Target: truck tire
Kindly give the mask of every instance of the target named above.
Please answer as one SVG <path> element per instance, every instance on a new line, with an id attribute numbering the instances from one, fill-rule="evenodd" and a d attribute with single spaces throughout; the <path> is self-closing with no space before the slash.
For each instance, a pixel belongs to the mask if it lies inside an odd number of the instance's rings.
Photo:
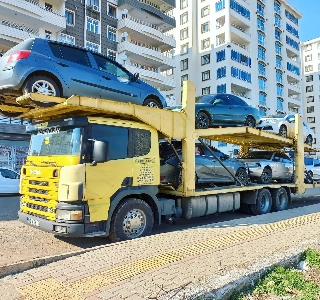
<path id="1" fill-rule="evenodd" d="M 140 237 L 148 235 L 151 233 L 153 227 L 154 219 L 152 210 L 149 205 L 145 202 L 139 199 L 135 198 L 128 198 L 117 207 L 114 212 L 111 219 L 109 239 L 113 242 L 117 242 L 121 241 L 130 240 Z"/>
<path id="2" fill-rule="evenodd" d="M 272 197 L 270 192 L 268 189 L 264 188 L 260 190 L 259 189 L 256 200 L 256 204 L 250 204 L 250 208 L 253 215 L 259 215 L 266 214 L 271 212 L 272 201 Z"/>
<path id="3" fill-rule="evenodd" d="M 274 212 L 286 210 L 288 206 L 288 196 L 287 192 L 285 188 L 282 187 L 278 189 L 273 189 L 271 190 L 272 202 L 272 211 L 274 211 Z"/>

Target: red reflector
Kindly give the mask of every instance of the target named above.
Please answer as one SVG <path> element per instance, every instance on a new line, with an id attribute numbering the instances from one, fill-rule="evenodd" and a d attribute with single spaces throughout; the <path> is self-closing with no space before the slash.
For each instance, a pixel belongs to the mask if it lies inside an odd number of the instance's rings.
<path id="1" fill-rule="evenodd" d="M 29 57 L 31 51 L 29 50 L 17 50 L 10 54 L 9 58 L 8 59 L 7 63 L 9 63 L 23 59 Z"/>
<path id="2" fill-rule="evenodd" d="M 165 178 L 165 176 L 160 176 L 160 181 L 163 181 Z"/>

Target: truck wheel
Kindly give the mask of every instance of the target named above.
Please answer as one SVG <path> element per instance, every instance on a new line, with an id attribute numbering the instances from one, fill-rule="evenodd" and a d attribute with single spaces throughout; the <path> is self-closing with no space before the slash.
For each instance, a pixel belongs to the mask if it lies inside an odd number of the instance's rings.
<path id="1" fill-rule="evenodd" d="M 282 187 L 278 189 L 273 189 L 271 190 L 272 200 L 272 211 L 274 211 L 274 212 L 286 210 L 288 206 L 288 196 L 287 192 L 285 188 Z"/>
<path id="2" fill-rule="evenodd" d="M 272 198 L 271 194 L 269 190 L 265 188 L 259 190 L 256 200 L 256 204 L 250 204 L 250 208 L 253 215 L 260 215 L 270 213 L 272 204 Z"/>
<path id="3" fill-rule="evenodd" d="M 111 220 L 110 229 L 109 239 L 113 242 L 117 242 L 127 240 L 131 240 L 140 237 L 145 236 L 150 234 L 152 230 L 154 221 L 153 213 L 149 205 L 145 202 L 139 199 L 133 198 L 128 198 L 125 202 L 121 203 L 114 212 Z"/>
<path id="4" fill-rule="evenodd" d="M 272 179 L 272 170 L 268 168 L 264 168 L 261 175 L 258 179 L 258 182 L 263 184 L 267 184 L 271 183 Z"/>

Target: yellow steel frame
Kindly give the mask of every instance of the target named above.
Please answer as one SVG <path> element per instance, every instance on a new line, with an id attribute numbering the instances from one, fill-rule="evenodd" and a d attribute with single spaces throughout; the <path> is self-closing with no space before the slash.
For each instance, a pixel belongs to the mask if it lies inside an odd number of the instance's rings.
<path id="1" fill-rule="evenodd" d="M 246 127 L 217 128 L 203 129 L 195 129 L 195 84 L 189 81 L 185 81 L 183 87 L 183 92 L 182 107 L 181 111 L 172 111 L 113 101 L 86 97 L 82 96 L 73 96 L 67 99 L 37 94 L 28 94 L 21 97 L 17 98 L 17 103 L 21 105 L 21 118 L 40 120 L 47 120 L 80 115 L 92 116 L 113 117 L 119 119 L 134 120 L 142 122 L 149 125 L 157 130 L 161 134 L 169 139 L 181 139 L 183 152 L 182 165 L 183 183 L 176 192 L 171 189 L 165 189 L 167 193 L 186 196 L 202 195 L 215 193 L 211 190 L 205 191 L 196 191 L 194 178 L 195 170 L 194 144 L 196 139 L 200 137 L 207 139 L 226 142 L 234 144 L 240 145 L 242 151 L 247 151 L 251 148 L 283 150 L 285 148 L 294 148 L 297 155 L 295 156 L 296 164 L 296 184 L 285 184 L 291 187 L 295 186 L 298 193 L 303 193 L 306 187 L 314 187 L 315 185 L 306 186 L 304 183 L 304 162 L 303 164 L 304 151 L 315 151 L 310 147 L 303 143 L 303 136 L 297 133 L 302 132 L 302 124 L 301 117 L 296 116 L 295 129 L 296 134 L 294 139 L 285 138 L 277 135 L 252 128 Z M 216 191 L 223 192 L 228 192 L 261 188 L 264 186 L 258 185 L 254 187 L 235 187 Z M 57 104 L 49 108 L 41 108 L 37 106 L 37 102 L 51 102 Z M 11 111 L 9 106 L 0 105 L 0 110 L 7 111 Z M 18 111 L 15 105 L 14 112 Z"/>

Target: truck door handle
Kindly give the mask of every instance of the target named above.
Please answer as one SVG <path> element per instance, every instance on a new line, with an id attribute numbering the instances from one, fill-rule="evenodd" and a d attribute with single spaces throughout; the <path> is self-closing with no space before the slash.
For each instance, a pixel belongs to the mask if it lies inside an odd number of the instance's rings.
<path id="1" fill-rule="evenodd" d="M 63 67 L 69 67 L 67 64 L 60 62 L 57 63 L 57 64 Z"/>
<path id="2" fill-rule="evenodd" d="M 111 80 L 111 78 L 107 76 L 102 76 L 103 78 L 107 80 Z"/>

